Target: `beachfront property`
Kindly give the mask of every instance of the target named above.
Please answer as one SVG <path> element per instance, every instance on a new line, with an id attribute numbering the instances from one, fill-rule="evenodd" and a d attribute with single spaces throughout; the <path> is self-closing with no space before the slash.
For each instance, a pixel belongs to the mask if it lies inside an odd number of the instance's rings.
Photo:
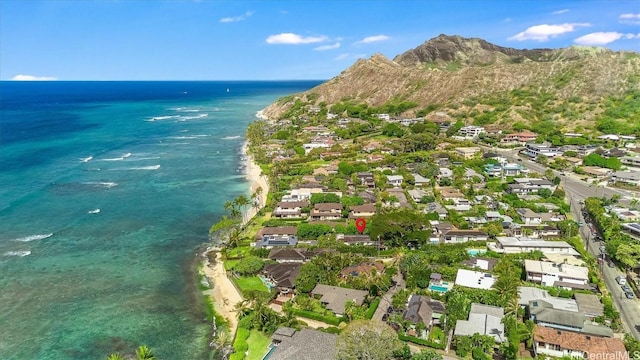
<path id="1" fill-rule="evenodd" d="M 539 251 L 543 253 L 552 253 L 566 255 L 571 257 L 580 255 L 571 245 L 564 241 L 549 241 L 536 239 L 532 239 L 527 237 L 508 237 L 497 237 L 495 242 L 486 243 L 488 250 L 500 253 L 511 254 Z"/>
<path id="2" fill-rule="evenodd" d="M 482 289 L 486 290 L 491 289 L 496 280 L 493 275 L 488 273 L 482 272 L 473 271 L 464 269 L 458 269 L 455 282 L 455 285 L 478 289 Z"/>
<path id="3" fill-rule="evenodd" d="M 313 221 L 325 221 L 340 220 L 342 217 L 342 211 L 343 207 L 341 203 L 316 203 L 310 213 L 310 219 Z"/>
<path id="4" fill-rule="evenodd" d="M 454 332 L 454 336 L 471 336 L 475 334 L 490 336 L 494 338 L 495 342 L 500 343 L 506 341 L 506 337 L 504 333 L 504 324 L 501 322 L 504 317 L 504 308 L 476 303 L 472 303 L 469 315 L 468 320 L 457 320 Z"/>
<path id="5" fill-rule="evenodd" d="M 288 218 L 303 218 L 307 216 L 301 211 L 310 205 L 308 201 L 304 201 L 288 202 L 284 201 L 278 203 L 272 214 L 274 217 L 279 218 L 287 219 Z"/>
<path id="6" fill-rule="evenodd" d="M 284 262 L 286 263 L 266 264 L 261 273 L 267 283 L 272 284 L 277 289 L 280 294 L 291 294 L 295 289 L 295 281 L 300 272 L 301 263 L 291 262 Z"/>
<path id="7" fill-rule="evenodd" d="M 300 330 L 286 327 L 280 327 L 275 331 L 271 337 L 272 342 L 268 349 L 267 353 L 262 359 L 277 360 L 334 360 L 336 357 L 336 347 L 337 335 L 324 332 L 308 328 L 304 328 Z"/>
<path id="8" fill-rule="evenodd" d="M 294 226 L 281 226 L 277 227 L 263 227 L 257 232 L 253 246 L 257 248 L 270 248 L 278 246 L 295 246 L 298 240 L 296 234 L 298 229 Z"/>
<path id="9" fill-rule="evenodd" d="M 330 310 L 335 313 L 338 317 L 343 315 L 345 312 L 345 305 L 347 301 L 353 301 L 354 304 L 359 306 L 363 304 L 368 292 L 363 290 L 359 290 L 321 284 L 317 284 L 310 294 L 319 298 L 320 302 L 325 305 L 326 309 Z"/>
<path id="10" fill-rule="evenodd" d="M 305 249 L 297 248 L 279 248 L 272 248 L 268 255 L 268 259 L 273 260 L 279 263 L 303 263 L 307 261 L 317 253 Z"/>
<path id="11" fill-rule="evenodd" d="M 534 352 L 536 356 L 542 356 L 546 355 L 559 358 L 564 357 L 587 359 L 626 359 L 628 355 L 623 342 L 619 339 L 594 336 L 569 331 L 565 331 L 542 326 L 536 326 L 533 334 L 534 344 Z"/>
<path id="12" fill-rule="evenodd" d="M 524 260 L 525 264 L 526 280 L 532 282 L 541 284 L 545 286 L 558 286 L 570 289 L 590 289 L 588 282 L 588 268 L 584 267 L 576 266 L 564 263 L 558 263 L 529 260 Z"/>

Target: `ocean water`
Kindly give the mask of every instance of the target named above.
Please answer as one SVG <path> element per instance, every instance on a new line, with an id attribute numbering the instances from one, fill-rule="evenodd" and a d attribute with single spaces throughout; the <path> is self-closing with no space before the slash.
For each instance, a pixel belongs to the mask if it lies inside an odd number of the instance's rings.
<path id="1" fill-rule="evenodd" d="M 246 126 L 255 119 L 255 113 L 279 97 L 311 88 L 320 82 L 302 81 L 298 82 L 0 82 L 0 359 L 105 359 L 110 352 L 130 353 L 138 345 L 145 344 L 154 349 L 159 359 L 206 359 L 209 325 L 205 320 L 194 271 L 197 250 L 207 239 L 208 228 L 222 215 L 224 201 L 248 192 L 249 186 L 242 172 L 240 151 Z"/>

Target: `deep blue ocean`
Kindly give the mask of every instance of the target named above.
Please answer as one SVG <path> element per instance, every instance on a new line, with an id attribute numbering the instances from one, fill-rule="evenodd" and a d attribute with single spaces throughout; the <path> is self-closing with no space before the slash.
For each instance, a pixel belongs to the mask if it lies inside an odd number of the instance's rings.
<path id="1" fill-rule="evenodd" d="M 0 82 L 0 359 L 105 359 L 110 352 L 130 353 L 137 345 L 145 344 L 154 350 L 159 359 L 170 360 L 207 358 L 207 333 L 210 327 L 206 321 L 197 286 L 195 267 L 196 252 L 207 241 L 208 229 L 222 215 L 224 202 L 250 190 L 241 167 L 241 149 L 247 124 L 255 120 L 255 113 L 281 96 L 310 89 L 320 81 L 291 82 Z"/>

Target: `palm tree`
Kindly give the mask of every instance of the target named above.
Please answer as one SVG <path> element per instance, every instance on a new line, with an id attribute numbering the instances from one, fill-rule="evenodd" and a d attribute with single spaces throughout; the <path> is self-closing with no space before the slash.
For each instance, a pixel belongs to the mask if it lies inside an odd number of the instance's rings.
<path id="1" fill-rule="evenodd" d="M 145 345 L 140 345 L 136 350 L 137 359 L 140 360 L 154 360 L 156 359 L 151 349 Z"/>
<path id="2" fill-rule="evenodd" d="M 226 211 L 230 213 L 230 214 L 233 213 L 234 205 L 230 200 L 227 200 L 224 205 L 225 212 Z"/>
<path id="3" fill-rule="evenodd" d="M 246 216 L 244 209 L 249 203 L 249 199 L 245 195 L 241 195 L 234 199 L 234 205 L 238 206 L 240 210 L 242 217 L 243 223 L 245 220 L 245 214 Z"/>
<path id="4" fill-rule="evenodd" d="M 111 353 L 107 358 L 107 360 L 125 360 L 125 358 L 121 355 L 117 353 Z"/>

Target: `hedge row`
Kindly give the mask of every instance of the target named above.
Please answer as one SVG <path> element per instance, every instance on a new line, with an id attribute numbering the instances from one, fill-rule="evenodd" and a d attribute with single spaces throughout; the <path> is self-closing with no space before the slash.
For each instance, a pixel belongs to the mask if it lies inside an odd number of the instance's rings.
<path id="1" fill-rule="evenodd" d="M 426 346 L 437 349 L 441 349 L 441 350 L 445 349 L 446 345 L 444 344 L 437 343 L 424 339 L 417 338 L 417 337 L 399 334 L 399 339 L 403 341 L 406 341 L 414 343 L 420 345 Z"/>
<path id="2" fill-rule="evenodd" d="M 380 298 L 377 298 L 373 300 L 368 309 L 365 315 L 366 319 L 371 320 L 376 311 L 378 307 L 380 302 Z"/>
<path id="3" fill-rule="evenodd" d="M 245 355 L 248 349 L 248 345 L 247 340 L 250 334 L 250 331 L 251 330 L 239 327 L 237 330 L 236 335 L 233 346 L 235 352 L 231 355 L 230 360 L 241 360 L 245 358 Z"/>
<path id="4" fill-rule="evenodd" d="M 319 321 L 324 322 L 331 325 L 338 326 L 342 320 L 336 317 L 331 317 L 320 314 L 314 312 L 297 309 L 293 308 L 292 311 L 294 315 L 310 319 Z"/>

